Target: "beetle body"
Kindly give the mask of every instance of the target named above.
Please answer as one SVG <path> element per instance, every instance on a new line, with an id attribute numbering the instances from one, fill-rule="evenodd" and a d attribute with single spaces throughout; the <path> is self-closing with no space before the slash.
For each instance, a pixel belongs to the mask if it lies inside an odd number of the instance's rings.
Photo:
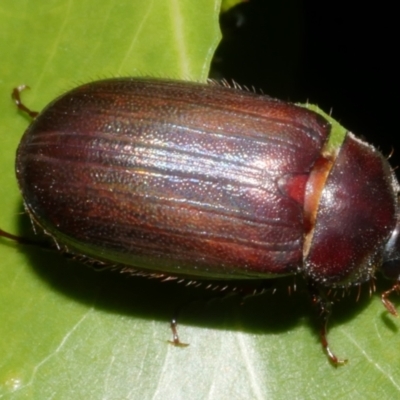
<path id="1" fill-rule="evenodd" d="M 396 184 L 388 163 L 375 149 L 349 134 L 345 135 L 339 148 L 328 148 L 332 125 L 317 113 L 301 107 L 249 92 L 220 86 L 147 79 L 112 79 L 84 85 L 56 99 L 34 120 L 22 139 L 17 156 L 17 175 L 28 212 L 42 228 L 69 251 L 109 262 L 175 275 L 217 279 L 254 279 L 301 273 L 328 286 L 345 286 L 368 280 L 382 261 L 384 246 L 396 225 Z"/>
<path id="2" fill-rule="evenodd" d="M 159 274 L 204 279 L 233 280 L 274 278 L 286 275 L 300 274 L 318 290 L 357 285 L 370 280 L 380 268 L 396 281 L 394 288 L 385 294 L 383 300 L 390 312 L 395 313 L 393 306 L 385 297 L 399 286 L 398 199 L 399 185 L 386 159 L 374 148 L 340 127 L 334 120 L 310 109 L 234 88 L 166 80 L 122 78 L 89 83 L 66 93 L 48 105 L 34 120 L 25 133 L 17 151 L 16 172 L 26 208 L 32 219 L 66 251 L 100 261 Z M 318 295 L 315 301 L 325 316 L 325 325 L 329 312 L 329 304 Z M 333 362 L 340 362 L 329 350 L 323 329 L 322 342 Z M 16 97 L 19 108 L 29 111 Z"/>

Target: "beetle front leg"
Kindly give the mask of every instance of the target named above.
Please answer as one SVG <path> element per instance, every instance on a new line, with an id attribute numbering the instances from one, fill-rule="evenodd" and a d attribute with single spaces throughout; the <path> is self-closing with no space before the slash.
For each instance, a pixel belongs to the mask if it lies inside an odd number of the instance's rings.
<path id="1" fill-rule="evenodd" d="M 389 296 L 394 292 L 399 293 L 400 291 L 400 283 L 398 280 L 393 286 L 392 288 L 384 292 L 381 296 L 381 300 L 385 307 L 389 312 L 392 315 L 397 317 L 398 313 L 395 307 L 391 301 L 389 300 Z"/>
<path id="2" fill-rule="evenodd" d="M 330 348 L 328 341 L 327 335 L 328 329 L 328 322 L 332 312 L 332 304 L 327 298 L 325 293 L 313 282 L 309 282 L 309 289 L 313 305 L 317 308 L 321 324 L 320 329 L 320 338 L 322 346 L 330 361 L 334 366 L 338 366 L 343 365 L 347 363 L 347 359 L 340 359 L 334 354 Z"/>

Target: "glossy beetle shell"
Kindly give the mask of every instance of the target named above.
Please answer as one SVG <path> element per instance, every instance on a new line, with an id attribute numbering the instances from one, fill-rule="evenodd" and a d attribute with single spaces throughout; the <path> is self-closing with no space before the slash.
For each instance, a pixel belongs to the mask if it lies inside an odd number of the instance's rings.
<path id="1" fill-rule="evenodd" d="M 305 108 L 241 90 L 220 86 L 160 80 L 127 78 L 93 82 L 73 90 L 57 99 L 41 112 L 25 133 L 17 152 L 17 176 L 27 209 L 35 222 L 70 252 L 84 255 L 97 260 L 168 274 L 210 279 L 243 279 L 268 278 L 299 273 L 325 286 L 347 286 L 368 280 L 382 263 L 386 245 L 397 224 L 397 182 L 387 162 L 378 151 L 350 134 L 346 134 L 339 146 L 330 146 L 331 125 L 324 117 Z"/>

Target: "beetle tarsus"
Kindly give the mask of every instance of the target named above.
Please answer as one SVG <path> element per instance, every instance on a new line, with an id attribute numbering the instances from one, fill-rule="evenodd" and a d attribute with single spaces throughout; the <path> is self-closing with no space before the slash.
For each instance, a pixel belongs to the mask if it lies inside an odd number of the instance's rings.
<path id="1" fill-rule="evenodd" d="M 170 323 L 171 331 L 172 329 L 173 339 L 170 341 L 167 342 L 177 347 L 185 347 L 189 346 L 189 344 L 181 342 L 178 335 L 177 328 L 177 320 L 176 318 L 172 318 Z"/>
<path id="2" fill-rule="evenodd" d="M 25 85 L 21 85 L 16 88 L 14 88 L 12 94 L 12 98 L 16 105 L 17 105 L 18 109 L 24 112 L 29 115 L 32 119 L 36 118 L 39 113 L 31 110 L 23 104 L 20 97 L 20 93 L 24 90 L 29 88 L 29 86 Z"/>
<path id="3" fill-rule="evenodd" d="M 389 299 L 388 297 L 394 292 L 400 293 L 400 283 L 398 280 L 393 286 L 392 288 L 382 293 L 381 298 L 381 300 L 386 309 L 388 310 L 390 314 L 397 317 L 398 313 L 394 305 Z"/>
<path id="4" fill-rule="evenodd" d="M 327 316 L 324 319 L 323 326 L 320 332 L 320 337 L 322 346 L 330 361 L 334 366 L 340 366 L 346 364 L 348 360 L 346 359 L 339 359 L 332 351 L 329 346 L 327 338 L 327 324 L 329 315 L 325 315 Z"/>

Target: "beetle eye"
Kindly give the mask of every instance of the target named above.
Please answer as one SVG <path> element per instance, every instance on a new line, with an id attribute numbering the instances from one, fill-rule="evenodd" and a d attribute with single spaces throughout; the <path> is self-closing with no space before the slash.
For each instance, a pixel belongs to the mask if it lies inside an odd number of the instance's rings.
<path id="1" fill-rule="evenodd" d="M 400 280 L 400 259 L 394 260 L 392 260 L 384 262 L 381 268 L 381 270 L 385 278 L 392 280 Z"/>

